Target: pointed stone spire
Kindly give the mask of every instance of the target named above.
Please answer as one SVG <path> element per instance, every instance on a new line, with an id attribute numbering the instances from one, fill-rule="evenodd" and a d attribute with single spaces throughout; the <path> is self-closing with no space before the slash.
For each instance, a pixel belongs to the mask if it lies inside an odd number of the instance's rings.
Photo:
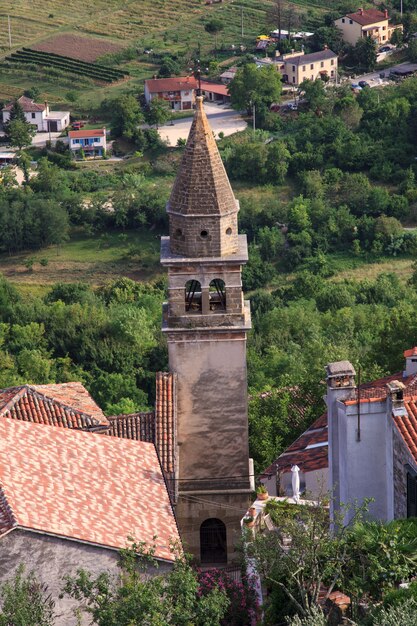
<path id="1" fill-rule="evenodd" d="M 225 256 L 236 253 L 238 248 L 237 215 L 240 206 L 235 198 L 215 141 L 213 134 L 203 107 L 203 97 L 196 96 L 197 107 L 178 174 L 167 206 L 170 222 L 170 244 L 172 253 L 190 257 Z"/>

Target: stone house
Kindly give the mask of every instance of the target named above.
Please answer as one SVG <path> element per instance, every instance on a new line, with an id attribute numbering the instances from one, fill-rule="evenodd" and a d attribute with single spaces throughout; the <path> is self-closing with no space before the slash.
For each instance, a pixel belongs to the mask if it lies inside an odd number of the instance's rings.
<path id="1" fill-rule="evenodd" d="M 179 534 L 158 455 L 154 444 L 111 435 L 108 421 L 83 387 L 78 382 L 59 385 L 24 386 L 1 391 L 0 397 L 0 582 L 8 580 L 22 562 L 28 572 L 32 570 L 45 583 L 56 601 L 57 623 L 70 626 L 78 624 L 73 612 L 74 602 L 69 598 L 59 598 L 64 575 L 75 575 L 79 568 L 84 568 L 96 575 L 105 571 L 117 577 L 120 548 L 126 547 L 129 536 L 153 546 L 155 534 L 155 556 L 160 565 L 159 572 L 171 568 L 174 558 L 170 550 L 170 541 L 179 541 Z"/>
<path id="2" fill-rule="evenodd" d="M 340 504 L 371 497 L 370 512 L 375 518 L 386 521 L 393 519 L 417 515 L 417 347 L 404 352 L 405 371 L 356 387 L 355 370 L 349 362 L 330 363 L 327 367 L 327 392 L 326 396 L 327 412 L 317 420 L 263 472 L 262 481 L 273 496 L 282 493 L 291 494 L 291 466 L 299 465 L 301 488 L 315 496 L 327 489 L 334 491 L 335 509 L 340 508 Z"/>
<path id="3" fill-rule="evenodd" d="M 267 65 L 274 64 L 277 69 L 282 75 L 282 80 L 286 83 L 296 86 L 300 85 L 305 80 L 315 80 L 319 78 L 324 80 L 337 81 L 338 61 L 337 54 L 326 47 L 324 50 L 305 55 L 304 51 L 293 51 L 282 55 L 278 54 L 273 60 L 269 58 L 256 60 L 258 65 Z"/>
<path id="4" fill-rule="evenodd" d="M 27 122 L 36 127 L 37 132 L 59 132 L 65 129 L 70 123 L 70 111 L 50 111 L 48 103 L 40 104 L 36 103 L 31 99 L 25 96 L 22 96 L 17 100 L 22 107 Z M 4 125 L 9 119 L 11 110 L 14 104 L 9 102 L 2 110 L 2 120 Z"/>
<path id="5" fill-rule="evenodd" d="M 370 37 L 375 40 L 378 45 L 389 43 L 392 35 L 396 29 L 403 30 L 402 24 L 392 25 L 389 24 L 388 10 L 381 11 L 374 9 L 366 9 L 360 8 L 354 13 L 350 13 L 334 21 L 335 26 L 341 30 L 343 39 L 348 44 L 355 45 L 359 39 L 366 37 Z"/>

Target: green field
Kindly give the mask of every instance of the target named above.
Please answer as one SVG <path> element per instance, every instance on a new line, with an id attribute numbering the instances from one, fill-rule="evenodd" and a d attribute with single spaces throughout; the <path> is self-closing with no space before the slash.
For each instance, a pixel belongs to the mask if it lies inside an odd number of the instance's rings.
<path id="1" fill-rule="evenodd" d="M 0 264 L 2 273 L 25 293 L 41 294 L 56 282 L 88 282 L 93 285 L 99 285 L 124 275 L 140 282 L 147 282 L 163 274 L 163 270 L 159 264 L 159 253 L 160 243 L 158 233 L 143 232 L 111 233 L 104 235 L 74 235 L 69 242 L 57 247 L 47 248 L 35 253 L 27 252 L 10 256 L 0 255 Z M 35 260 L 32 270 L 28 270 L 24 263 L 30 258 Z M 48 263 L 45 267 L 40 264 L 40 259 L 48 259 Z"/>

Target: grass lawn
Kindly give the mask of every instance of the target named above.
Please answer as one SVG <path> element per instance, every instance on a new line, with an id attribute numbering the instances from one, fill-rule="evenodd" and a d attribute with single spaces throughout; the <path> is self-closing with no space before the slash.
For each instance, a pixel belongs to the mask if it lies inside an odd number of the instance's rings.
<path id="1" fill-rule="evenodd" d="M 329 255 L 329 266 L 336 274 L 329 280 L 336 281 L 340 281 L 345 279 L 361 281 L 366 279 L 375 280 L 380 273 L 392 273 L 397 275 L 402 281 L 406 282 L 411 276 L 413 271 L 412 266 L 415 260 L 410 258 L 384 257 L 375 261 L 369 260 L 366 256 L 356 257 L 345 254 Z"/>
<path id="2" fill-rule="evenodd" d="M 53 247 L 36 252 L 20 253 L 12 256 L 4 255 L 0 256 L 0 270 L 6 278 L 17 285 L 26 293 L 43 294 L 49 285 L 59 281 L 66 282 L 84 281 L 94 285 L 99 285 L 124 275 L 140 282 L 148 282 L 164 273 L 159 263 L 160 238 L 158 233 L 146 231 L 129 231 L 125 233 L 111 232 L 101 236 L 97 235 L 89 236 L 81 234 L 75 234 L 70 241 L 58 248 Z M 25 263 L 30 258 L 35 260 L 32 271 L 26 268 Z M 40 263 L 40 259 L 49 259 L 45 268 Z"/>

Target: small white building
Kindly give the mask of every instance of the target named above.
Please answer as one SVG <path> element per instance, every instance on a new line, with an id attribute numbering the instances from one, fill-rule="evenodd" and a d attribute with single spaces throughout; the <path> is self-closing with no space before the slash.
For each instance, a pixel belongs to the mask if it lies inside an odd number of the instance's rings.
<path id="1" fill-rule="evenodd" d="M 153 98 L 161 98 L 168 102 L 172 110 L 189 110 L 194 107 L 195 99 L 195 91 L 197 88 L 197 80 L 192 76 L 186 77 L 175 77 L 171 78 L 151 79 L 145 81 L 144 92 L 146 103 L 149 104 Z"/>
<path id="2" fill-rule="evenodd" d="M 106 128 L 101 128 L 103 129 L 69 131 L 68 135 L 69 139 L 69 148 L 73 155 L 75 156 L 79 155 L 80 150 L 82 149 L 86 157 L 102 157 L 107 149 L 106 138 Z"/>
<path id="3" fill-rule="evenodd" d="M 66 128 L 70 122 L 70 111 L 50 111 L 48 103 L 40 104 L 36 103 L 26 96 L 21 96 L 18 101 L 22 108 L 27 122 L 36 127 L 37 132 L 60 132 Z M 13 102 L 6 105 L 2 110 L 2 116 L 3 124 L 7 123 L 10 117 L 10 112 L 14 104 Z"/>

